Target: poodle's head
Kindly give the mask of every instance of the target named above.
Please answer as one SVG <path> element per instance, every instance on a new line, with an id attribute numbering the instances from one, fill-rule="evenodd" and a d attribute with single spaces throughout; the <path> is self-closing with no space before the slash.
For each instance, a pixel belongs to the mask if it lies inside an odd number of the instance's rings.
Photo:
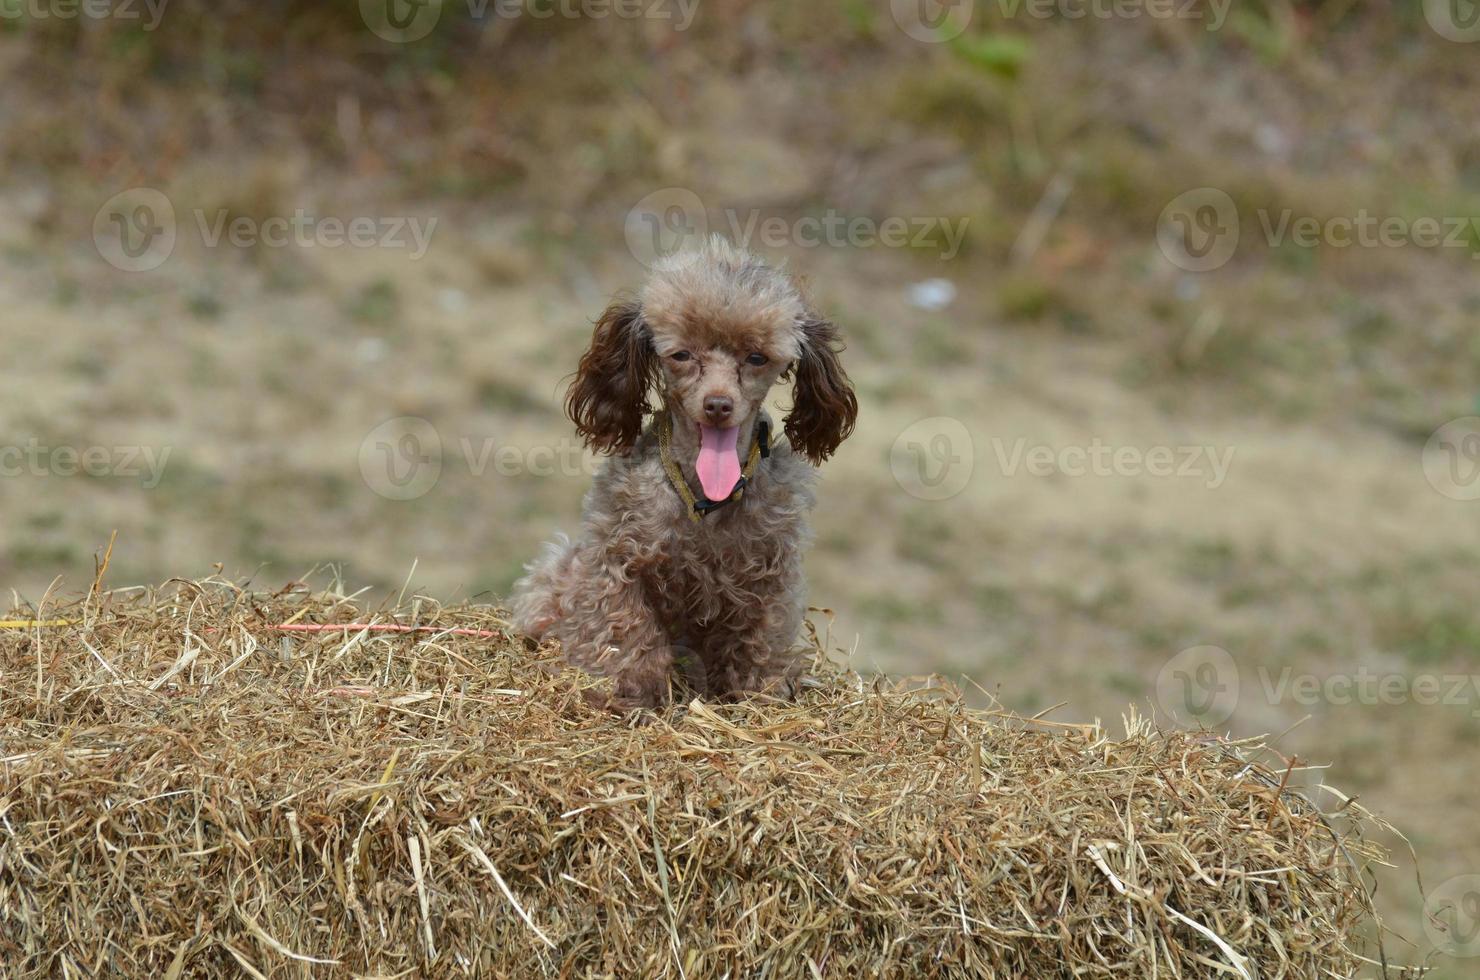
<path id="1" fill-rule="evenodd" d="M 794 377 L 794 403 L 784 427 L 793 448 L 818 464 L 830 456 L 851 431 L 857 415 L 856 397 L 839 360 L 838 328 L 809 312 L 791 278 L 717 236 L 700 249 L 673 256 L 657 267 L 636 302 L 616 302 L 600 319 L 566 401 L 568 412 L 589 445 L 601 452 L 627 452 L 639 436 L 655 390 L 679 423 L 693 425 L 703 452 L 718 454 L 727 464 L 734 455 L 739 427 L 754 418 L 773 384 Z M 727 481 L 731 467 L 725 464 L 716 488 Z"/>

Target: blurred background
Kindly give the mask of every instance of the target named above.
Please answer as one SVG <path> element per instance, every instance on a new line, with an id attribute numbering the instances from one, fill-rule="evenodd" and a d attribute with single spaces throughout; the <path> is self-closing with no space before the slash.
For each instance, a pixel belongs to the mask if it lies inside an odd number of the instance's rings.
<path id="1" fill-rule="evenodd" d="M 1292 778 L 1341 788 L 1407 832 L 1430 896 L 1426 910 L 1405 850 L 1378 900 L 1397 930 L 1388 955 L 1408 963 L 1438 953 L 1436 977 L 1480 972 L 1480 369 L 1480 6 L 1469 0 L 369 0 L 0 0 L 0 580 L 22 602 L 86 587 L 113 529 L 112 585 L 223 573 L 273 590 L 327 564 L 352 588 L 498 601 L 543 539 L 574 527 L 594 463 L 577 445 L 560 400 L 595 319 L 616 291 L 636 289 L 654 257 L 716 232 L 786 265 L 844 330 L 863 411 L 857 433 L 824 470 L 809 570 L 813 603 L 835 611 L 830 636 L 859 669 L 968 678 L 1015 710 L 1116 726 L 1130 704 L 1168 724 L 1275 737 L 1282 753 L 1320 767 Z"/>

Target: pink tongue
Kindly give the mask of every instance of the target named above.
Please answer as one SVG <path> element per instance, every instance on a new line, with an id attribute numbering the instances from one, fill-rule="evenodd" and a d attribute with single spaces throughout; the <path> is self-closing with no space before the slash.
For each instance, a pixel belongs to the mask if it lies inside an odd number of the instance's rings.
<path id="1" fill-rule="evenodd" d="M 717 428 L 701 425 L 701 446 L 696 463 L 696 470 L 706 497 L 713 501 L 723 500 L 732 493 L 741 476 L 741 468 L 736 448 L 739 432 L 739 427 Z"/>

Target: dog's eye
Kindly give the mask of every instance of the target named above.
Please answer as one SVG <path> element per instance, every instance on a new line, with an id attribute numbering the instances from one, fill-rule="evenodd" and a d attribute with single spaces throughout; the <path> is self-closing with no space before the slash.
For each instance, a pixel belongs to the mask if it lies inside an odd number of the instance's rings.
<path id="1" fill-rule="evenodd" d="M 678 351 L 671 355 L 672 360 L 679 362 L 686 362 L 691 360 L 692 355 L 687 351 Z"/>
<path id="2" fill-rule="evenodd" d="M 758 352 L 750 354 L 746 359 L 746 363 L 753 366 L 762 366 L 768 363 L 769 359 L 766 355 Z"/>

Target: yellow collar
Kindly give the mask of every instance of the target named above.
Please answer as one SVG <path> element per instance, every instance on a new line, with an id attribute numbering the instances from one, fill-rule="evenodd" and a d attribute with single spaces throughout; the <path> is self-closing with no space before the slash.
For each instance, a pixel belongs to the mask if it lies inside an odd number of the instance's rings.
<path id="1" fill-rule="evenodd" d="M 710 512 L 741 499 L 761 460 L 770 456 L 770 423 L 764 418 L 757 420 L 755 435 L 748 460 L 735 487 L 727 497 L 718 501 L 696 498 L 671 452 L 672 422 L 669 409 L 661 409 L 657 423 L 661 460 L 670 482 L 686 506 L 688 515 L 693 522 L 698 523 Z"/>

